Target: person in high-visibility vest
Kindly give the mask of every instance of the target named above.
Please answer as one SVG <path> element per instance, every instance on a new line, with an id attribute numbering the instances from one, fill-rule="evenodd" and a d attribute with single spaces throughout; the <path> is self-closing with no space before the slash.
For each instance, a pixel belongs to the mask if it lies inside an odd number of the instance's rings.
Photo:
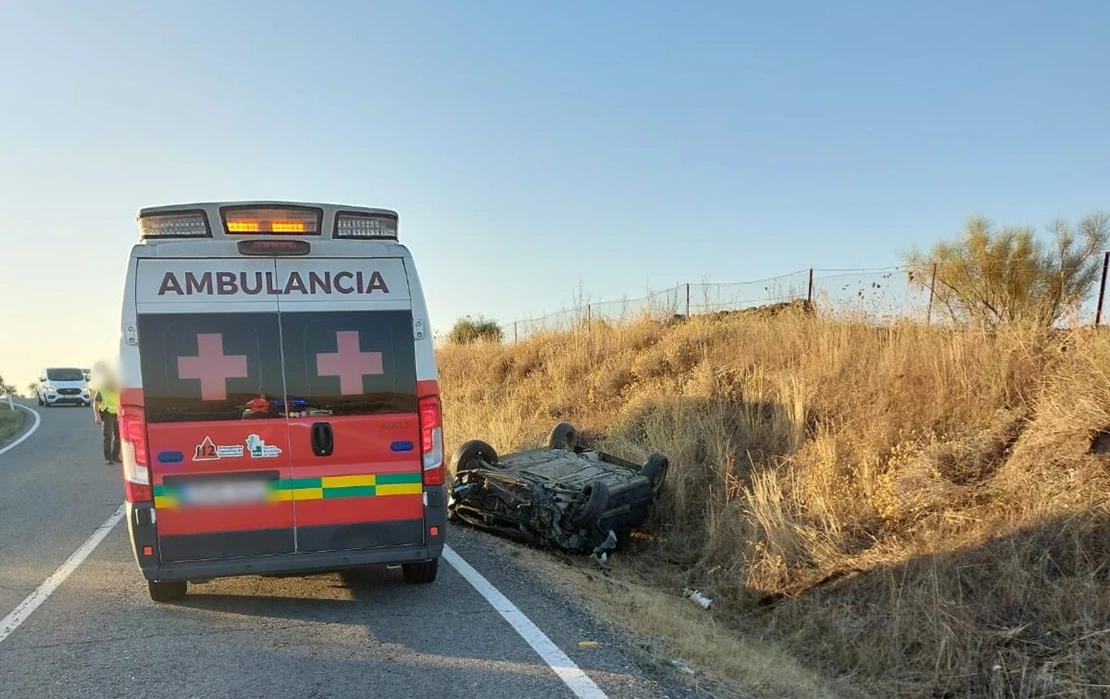
<path id="1" fill-rule="evenodd" d="M 118 385 L 113 376 L 106 366 L 102 364 L 98 366 L 100 376 L 94 391 L 92 402 L 95 424 L 102 426 L 104 459 L 108 465 L 120 462 L 120 438 L 118 414 L 119 410 L 119 398 Z"/>

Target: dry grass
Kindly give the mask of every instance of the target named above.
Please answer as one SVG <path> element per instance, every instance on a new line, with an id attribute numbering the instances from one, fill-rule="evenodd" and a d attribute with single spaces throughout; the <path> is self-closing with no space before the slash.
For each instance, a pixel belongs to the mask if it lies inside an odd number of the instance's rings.
<path id="1" fill-rule="evenodd" d="M 9 410 L 6 401 L 0 400 L 0 444 L 2 444 L 21 430 L 24 423 L 25 416 L 25 412 L 20 409 Z"/>
<path id="2" fill-rule="evenodd" d="M 1100 430 L 1110 429 L 1110 336 L 1082 331 L 1054 334 L 1009 330 L 995 334 L 950 331 L 911 324 L 886 329 L 789 313 L 775 317 L 697 318 L 669 325 L 647 320 L 614 326 L 596 323 L 574 333 L 543 335 L 515 345 L 480 344 L 441 349 L 439 357 L 448 434 L 453 443 L 480 436 L 504 451 L 539 442 L 555 421 L 567 420 L 616 451 L 639 457 L 658 450 L 673 457 L 668 492 L 649 529 L 650 543 L 626 542 L 621 565 L 670 595 L 689 583 L 717 599 L 715 616 L 749 638 L 770 639 L 839 685 L 881 697 L 1090 697 L 1110 695 L 1110 456 L 1090 452 Z M 750 670 L 716 668 L 752 683 Z"/>

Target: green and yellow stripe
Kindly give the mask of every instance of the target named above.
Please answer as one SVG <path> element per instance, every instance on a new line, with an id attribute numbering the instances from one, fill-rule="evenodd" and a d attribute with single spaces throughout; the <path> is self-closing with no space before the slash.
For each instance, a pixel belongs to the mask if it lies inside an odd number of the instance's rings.
<path id="1" fill-rule="evenodd" d="M 373 474 L 272 480 L 268 482 L 269 488 L 268 498 L 270 502 L 307 501 L 326 499 L 407 495 L 419 495 L 423 494 L 422 473 L 409 473 Z M 154 485 L 155 508 L 171 508 L 180 505 L 180 486 Z"/>

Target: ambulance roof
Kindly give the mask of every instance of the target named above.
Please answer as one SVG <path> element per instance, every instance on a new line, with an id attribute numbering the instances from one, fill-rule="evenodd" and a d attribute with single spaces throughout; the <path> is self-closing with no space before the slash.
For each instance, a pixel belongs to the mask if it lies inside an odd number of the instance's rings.
<path id="1" fill-rule="evenodd" d="M 238 201 L 204 202 L 185 203 L 141 208 L 138 213 L 139 218 L 150 215 L 192 210 L 204 210 L 210 212 L 217 212 L 222 208 L 255 207 L 306 207 L 323 209 L 326 213 L 340 211 L 370 214 L 380 213 L 397 215 L 396 211 L 382 208 L 368 207 L 331 203 L 267 200 L 244 200 Z"/>
<path id="2" fill-rule="evenodd" d="M 397 212 L 389 209 L 338 204 L 264 200 L 186 203 L 141 208 L 137 216 L 143 242 L 157 242 L 162 240 L 203 239 L 223 238 L 241 240 L 247 238 L 303 236 L 318 239 L 375 240 L 379 242 L 397 242 L 399 218 Z"/>

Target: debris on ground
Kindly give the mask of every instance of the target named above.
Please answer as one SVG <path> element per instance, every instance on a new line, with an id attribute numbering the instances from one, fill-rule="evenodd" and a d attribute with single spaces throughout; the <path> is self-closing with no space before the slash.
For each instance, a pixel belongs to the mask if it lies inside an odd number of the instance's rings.
<path id="1" fill-rule="evenodd" d="M 616 534 L 611 529 L 605 540 L 591 552 L 590 557 L 597 565 L 603 569 L 609 569 L 608 560 L 608 551 L 615 549 L 617 542 Z"/>
<path id="2" fill-rule="evenodd" d="M 707 610 L 711 609 L 712 600 L 705 596 L 699 591 L 687 587 L 684 591 L 684 596 Z"/>

